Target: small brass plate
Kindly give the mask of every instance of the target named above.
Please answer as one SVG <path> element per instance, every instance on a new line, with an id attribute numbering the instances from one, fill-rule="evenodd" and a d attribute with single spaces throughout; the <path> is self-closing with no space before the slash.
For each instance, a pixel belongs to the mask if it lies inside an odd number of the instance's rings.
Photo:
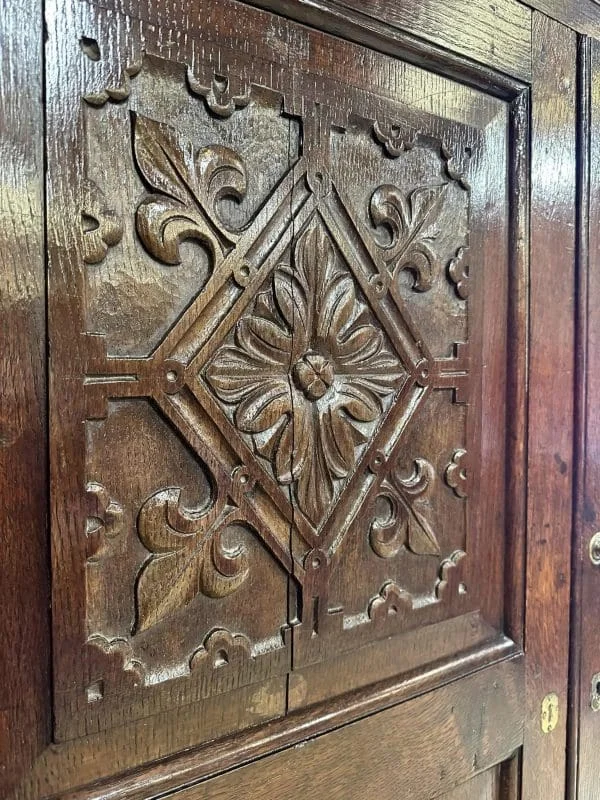
<path id="1" fill-rule="evenodd" d="M 557 693 L 550 693 L 543 698 L 541 714 L 541 726 L 543 733 L 551 733 L 556 727 L 558 723 L 559 699 Z"/>

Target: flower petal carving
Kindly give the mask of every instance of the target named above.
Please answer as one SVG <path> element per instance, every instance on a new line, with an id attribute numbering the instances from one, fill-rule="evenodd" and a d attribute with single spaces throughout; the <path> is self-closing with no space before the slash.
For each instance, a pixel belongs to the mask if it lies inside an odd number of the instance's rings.
<path id="1" fill-rule="evenodd" d="M 397 555 L 405 545 L 413 552 L 422 555 L 439 555 L 440 550 L 437 538 L 423 509 L 419 504 L 430 490 L 435 477 L 434 469 L 428 461 L 419 457 L 414 463 L 413 473 L 408 477 L 403 477 L 397 469 L 392 470 L 389 476 L 382 482 L 380 496 L 386 511 L 371 523 L 369 538 L 372 549 L 380 558 L 391 558 Z"/>
<path id="2" fill-rule="evenodd" d="M 238 511 L 219 500 L 205 509 L 191 510 L 180 507 L 180 489 L 171 488 L 159 491 L 144 503 L 138 517 L 138 536 L 151 555 L 140 570 L 136 589 L 137 613 L 136 634 L 159 623 L 192 601 L 199 592 L 210 597 L 224 597 L 236 591 L 247 578 L 249 570 L 246 548 L 242 543 L 233 548 L 224 546 L 223 537 L 229 526 L 239 521 Z"/>
<path id="3" fill-rule="evenodd" d="M 389 241 L 382 243 L 382 236 L 378 237 L 378 242 L 383 252 L 383 259 L 394 276 L 403 270 L 408 270 L 414 277 L 413 290 L 421 292 L 429 291 L 439 269 L 439 259 L 433 247 L 438 232 L 435 226 L 445 195 L 446 184 L 430 187 L 419 187 L 406 195 L 398 188 L 390 184 L 385 184 L 377 188 L 371 197 L 369 209 L 371 218 L 375 228 L 383 227 L 387 229 Z"/>
<path id="4" fill-rule="evenodd" d="M 213 258 L 219 259 L 237 239 L 238 233 L 229 229 L 219 214 L 219 202 L 227 196 L 240 201 L 245 194 L 247 184 L 245 166 L 236 152 L 222 145 L 212 145 L 196 151 L 190 142 L 184 142 L 168 125 L 138 115 L 134 116 L 134 149 L 137 166 L 148 185 L 158 192 L 145 198 L 138 207 L 136 215 L 136 227 L 143 245 L 153 257 L 171 266 L 181 263 L 179 244 L 186 239 L 195 239 L 207 246 Z"/>
<path id="5" fill-rule="evenodd" d="M 216 396 L 230 409 L 229 414 L 238 430 L 252 437 L 255 451 L 269 461 L 274 478 L 282 485 L 292 484 L 296 504 L 315 528 L 320 524 L 336 495 L 336 485 L 350 474 L 358 459 L 357 449 L 368 441 L 362 425 L 374 425 L 380 419 L 406 373 L 359 294 L 355 281 L 317 214 L 298 237 L 293 248 L 291 264 L 280 263 L 274 271 L 269 288 L 258 295 L 251 309 L 238 322 L 231 342 L 224 343 L 206 367 L 205 376 Z"/>

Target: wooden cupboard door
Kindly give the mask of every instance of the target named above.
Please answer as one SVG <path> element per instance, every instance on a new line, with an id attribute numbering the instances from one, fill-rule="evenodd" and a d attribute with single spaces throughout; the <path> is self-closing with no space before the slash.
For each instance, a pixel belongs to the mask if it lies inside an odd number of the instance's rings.
<path id="1" fill-rule="evenodd" d="M 121 743 L 120 769 L 141 757 L 123 733 L 124 726 L 168 719 L 157 749 L 142 747 L 147 761 L 384 679 L 417 674 L 426 689 L 519 651 L 522 584 L 519 517 L 524 488 L 520 448 L 509 444 L 523 432 L 523 394 L 511 391 L 524 367 L 524 309 L 514 302 L 523 275 L 518 246 L 522 176 L 513 159 L 527 138 L 522 107 L 455 80 L 232 1 L 199 0 L 184 12 L 178 3 L 50 2 L 48 16 L 47 81 L 51 488 L 53 568 L 54 740 L 74 747 L 90 735 Z M 502 730 L 521 731 L 522 715 L 516 708 Z"/>

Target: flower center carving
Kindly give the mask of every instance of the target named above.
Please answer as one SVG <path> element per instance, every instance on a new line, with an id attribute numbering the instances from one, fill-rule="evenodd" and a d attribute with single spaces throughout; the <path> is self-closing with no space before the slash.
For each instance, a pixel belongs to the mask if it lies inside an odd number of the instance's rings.
<path id="1" fill-rule="evenodd" d="M 308 400 L 315 401 L 323 397 L 334 381 L 334 369 L 332 363 L 319 353 L 307 352 L 293 365 L 292 374 L 295 384 L 303 393 Z"/>
<path id="2" fill-rule="evenodd" d="M 375 433 L 407 374 L 376 318 L 358 291 L 357 283 L 320 217 L 316 215 L 295 242 L 290 263 L 280 263 L 274 270 L 269 287 L 259 294 L 205 368 L 205 378 L 238 431 L 251 442 L 255 452 L 269 463 L 273 476 L 281 486 L 292 486 L 294 503 L 317 529 Z"/>

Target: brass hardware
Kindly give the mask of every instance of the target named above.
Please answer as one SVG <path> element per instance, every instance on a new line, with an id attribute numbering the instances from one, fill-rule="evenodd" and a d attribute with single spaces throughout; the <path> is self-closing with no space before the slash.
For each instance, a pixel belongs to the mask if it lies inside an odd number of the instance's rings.
<path id="1" fill-rule="evenodd" d="M 544 697 L 542 701 L 541 722 L 541 726 L 543 733 L 551 733 L 556 727 L 558 722 L 559 699 L 557 693 L 550 693 Z"/>
<path id="2" fill-rule="evenodd" d="M 596 673 L 592 678 L 591 685 L 591 694 L 590 703 L 591 709 L 595 712 L 600 711 L 600 673 Z"/>
<path id="3" fill-rule="evenodd" d="M 597 566 L 600 565 L 600 532 L 596 532 L 592 537 L 589 544 L 589 556 L 592 563 Z"/>

